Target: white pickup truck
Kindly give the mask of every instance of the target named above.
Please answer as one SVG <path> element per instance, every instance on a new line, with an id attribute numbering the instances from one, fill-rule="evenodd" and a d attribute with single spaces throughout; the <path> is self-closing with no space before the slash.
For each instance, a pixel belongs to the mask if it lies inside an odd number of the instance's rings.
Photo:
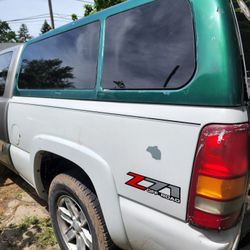
<path id="1" fill-rule="evenodd" d="M 48 201 L 53 227 L 61 249 L 69 250 L 98 250 L 109 249 L 162 250 L 177 249 L 194 250 L 237 249 L 246 208 L 249 157 L 248 150 L 249 131 L 248 96 L 246 80 L 247 52 L 245 61 L 240 33 L 240 18 L 238 24 L 236 17 L 245 18 L 241 12 L 235 13 L 231 1 L 210 0 L 185 0 L 130 0 L 123 3 L 50 32 L 32 40 L 24 45 L 0 51 L 0 162 L 17 173 L 37 190 L 38 195 Z"/>

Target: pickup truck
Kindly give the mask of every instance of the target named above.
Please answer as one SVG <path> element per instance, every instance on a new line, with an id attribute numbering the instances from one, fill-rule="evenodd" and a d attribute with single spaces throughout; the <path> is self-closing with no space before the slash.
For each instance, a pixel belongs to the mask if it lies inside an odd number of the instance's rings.
<path id="1" fill-rule="evenodd" d="M 3 166 L 10 168 L 36 189 L 39 196 L 48 201 L 52 224 L 61 249 L 69 250 L 78 249 L 96 250 L 111 249 L 157 250 L 178 249 L 195 250 L 236 249 L 240 239 L 243 220 L 247 212 L 247 194 L 249 163 L 249 125 L 248 104 L 249 98 L 246 73 L 249 61 L 247 49 L 244 57 L 244 43 L 240 24 L 244 17 L 243 12 L 234 12 L 235 1 L 203 0 L 201 5 L 199 0 L 129 0 L 123 3 L 44 34 L 23 45 L 0 51 L 0 160 Z"/>

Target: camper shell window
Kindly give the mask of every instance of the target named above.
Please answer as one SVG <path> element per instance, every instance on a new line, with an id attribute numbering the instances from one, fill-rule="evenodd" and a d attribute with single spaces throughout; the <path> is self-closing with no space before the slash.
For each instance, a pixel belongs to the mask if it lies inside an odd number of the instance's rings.
<path id="1" fill-rule="evenodd" d="M 176 89 L 181 87 L 187 83 L 191 78 L 195 69 L 195 46 L 192 13 L 189 2 L 185 0 L 156 0 L 151 3 L 114 15 L 108 18 L 106 22 L 106 30 L 104 56 L 103 76 L 102 83 L 103 88 L 108 89 Z"/>
<path id="2" fill-rule="evenodd" d="M 21 89 L 91 89 L 95 88 L 98 56 L 99 44 L 99 38 L 100 26 L 99 22 L 94 22 L 65 32 L 28 45 L 24 52 L 22 59 L 22 64 L 18 86 Z"/>

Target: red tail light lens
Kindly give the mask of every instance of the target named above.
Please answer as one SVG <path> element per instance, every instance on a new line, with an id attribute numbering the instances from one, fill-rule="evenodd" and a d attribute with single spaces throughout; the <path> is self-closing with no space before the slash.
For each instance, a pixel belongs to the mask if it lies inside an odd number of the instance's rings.
<path id="1" fill-rule="evenodd" d="M 204 228 L 217 229 L 217 230 L 230 228 L 237 222 L 244 202 L 244 198 L 246 190 L 248 163 L 248 124 L 239 124 L 235 125 L 208 125 L 202 130 L 197 147 L 190 192 L 188 214 L 187 216 L 190 223 Z"/>

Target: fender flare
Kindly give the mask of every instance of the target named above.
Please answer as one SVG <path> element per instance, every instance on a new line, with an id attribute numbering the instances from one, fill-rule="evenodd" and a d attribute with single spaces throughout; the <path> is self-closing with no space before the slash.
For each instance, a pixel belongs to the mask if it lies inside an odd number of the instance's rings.
<path id="1" fill-rule="evenodd" d="M 39 135 L 33 138 L 31 147 L 30 160 L 34 170 L 34 180 L 37 193 L 43 197 L 43 187 L 40 172 L 40 164 L 41 156 L 40 152 L 44 151 L 58 155 L 72 162 L 77 165 L 88 175 L 92 182 L 96 191 L 101 207 L 108 230 L 114 243 L 119 246 L 128 249 L 129 243 L 126 235 L 125 228 L 123 223 L 119 200 L 115 183 L 111 169 L 107 162 L 99 155 L 90 149 L 80 144 L 53 136 L 49 135 Z"/>

